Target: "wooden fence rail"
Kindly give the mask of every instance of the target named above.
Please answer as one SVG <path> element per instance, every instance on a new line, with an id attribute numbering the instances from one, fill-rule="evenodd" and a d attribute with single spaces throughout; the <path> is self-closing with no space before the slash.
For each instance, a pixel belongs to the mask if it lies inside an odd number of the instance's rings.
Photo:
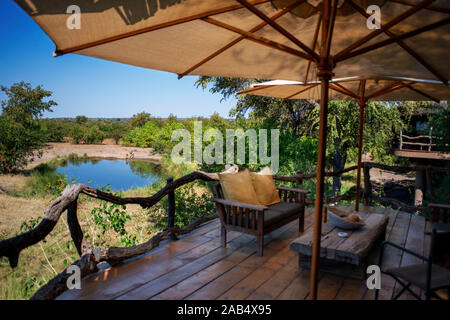
<path id="1" fill-rule="evenodd" d="M 161 189 L 150 197 L 121 197 L 81 184 L 68 185 L 59 197 L 50 204 L 45 211 L 42 221 L 33 229 L 17 236 L 0 241 L 0 256 L 8 257 L 11 268 L 17 267 L 20 251 L 41 241 L 53 230 L 64 211 L 67 211 L 67 222 L 72 239 L 80 258 L 72 264 L 80 268 L 82 278 L 97 271 L 97 265 L 102 262 L 107 262 L 112 266 L 119 262 L 145 253 L 158 246 L 160 242 L 168 238 L 175 239 L 179 236 L 190 232 L 202 224 L 213 219 L 217 218 L 217 214 L 199 218 L 183 228 L 175 227 L 175 190 L 183 185 L 199 180 L 208 182 L 218 180 L 218 174 L 196 171 L 175 180 L 171 178 L 167 179 L 167 184 Z M 168 195 L 168 228 L 156 235 L 146 242 L 135 246 L 125 247 L 93 248 L 89 243 L 84 235 L 78 220 L 77 211 L 78 198 L 80 194 L 119 205 L 132 204 L 138 204 L 143 208 L 150 208 Z M 71 274 L 67 271 L 70 266 L 34 293 L 32 299 L 54 299 L 67 289 L 66 281 Z M 364 180 L 365 186 L 364 195 L 365 201 L 380 200 L 377 196 L 373 195 L 370 180 L 370 168 L 374 168 L 405 173 L 418 168 L 414 167 L 393 167 L 367 162 L 364 165 Z M 316 177 L 316 173 L 306 174 L 299 172 L 292 176 L 273 175 L 274 179 L 285 182 L 293 182 L 302 187 L 304 179 L 311 179 Z M 341 195 L 336 197 L 326 198 L 324 203 L 331 203 L 343 200 L 355 200 L 355 195 Z M 338 176 L 357 169 L 356 165 L 336 172 L 326 172 L 324 176 Z M 305 204 L 313 204 L 315 199 L 307 198 Z M 440 170 L 443 168 L 426 167 L 430 169 Z M 389 203 L 394 199 L 384 199 Z M 449 169 L 443 169 L 449 173 Z"/>

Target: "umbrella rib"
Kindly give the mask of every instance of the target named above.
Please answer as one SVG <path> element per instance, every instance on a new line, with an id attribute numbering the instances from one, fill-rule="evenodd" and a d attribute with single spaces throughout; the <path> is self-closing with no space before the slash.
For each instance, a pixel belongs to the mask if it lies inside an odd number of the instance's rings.
<path id="1" fill-rule="evenodd" d="M 444 77 L 434 68 L 428 63 L 418 54 L 411 48 L 402 41 L 398 39 L 397 44 L 401 47 L 413 57 L 421 64 L 439 79 L 445 83 L 447 83 L 447 79 Z M 357 11 L 363 16 L 367 19 L 370 15 L 365 12 L 361 7 L 353 2 L 353 0 L 348 0 L 348 3 Z M 391 38 L 395 37 L 397 35 L 392 32 L 388 30 L 386 30 L 383 32 Z"/>
<path id="2" fill-rule="evenodd" d="M 299 94 L 311 89 L 315 87 L 320 84 L 315 84 L 308 86 L 308 87 L 301 90 L 295 93 L 284 98 L 282 99 L 289 99 Z"/>
<path id="3" fill-rule="evenodd" d="M 213 53 L 185 71 L 178 75 L 178 79 L 180 79 L 186 75 L 217 56 L 224 52 L 238 43 L 246 37 L 244 36 L 240 36 L 228 44 L 217 50 Z M 291 11 L 296 7 L 307 0 L 303 0 L 293 4 L 278 12 L 271 17 L 272 20 L 278 19 L 278 18 Z M 256 32 L 268 24 L 266 22 L 262 22 L 247 32 L 255 33 Z"/>
<path id="4" fill-rule="evenodd" d="M 265 86 L 259 86 L 251 88 L 237 92 L 236 95 L 246 94 L 247 93 L 256 91 L 269 88 L 272 87 L 276 86 L 274 85 L 269 85 Z"/>
<path id="5" fill-rule="evenodd" d="M 132 31 L 98 40 L 75 46 L 64 49 L 55 49 L 55 56 L 58 56 L 86 49 L 108 43 L 127 38 L 149 32 L 169 27 L 188 22 L 210 16 L 228 12 L 244 8 L 241 4 L 238 4 L 204 12 L 190 16 L 177 19 L 137 30 Z M 269 0 L 255 0 L 251 3 L 254 5 L 262 4 L 271 1 Z"/>
<path id="6" fill-rule="evenodd" d="M 329 83 L 329 88 L 333 90 L 356 99 L 357 100 L 359 100 L 359 96 L 349 91 L 341 89 L 340 87 L 335 85 L 335 83 Z"/>
<path id="7" fill-rule="evenodd" d="M 424 7 L 430 4 L 436 0 L 425 0 L 422 2 L 417 4 L 413 7 L 394 18 L 379 29 L 375 30 L 359 40 L 355 42 L 335 55 L 336 61 L 340 61 L 346 59 L 350 52 L 360 46 L 377 36 L 386 30 L 394 26 L 412 15 L 417 12 Z"/>
<path id="8" fill-rule="evenodd" d="M 317 24 L 315 30 L 315 32 L 313 38 L 312 46 L 312 50 L 315 51 L 317 44 L 318 37 L 321 25 L 322 13 L 323 12 L 319 11 L 317 20 Z M 304 82 L 305 82 L 306 84 L 311 65 L 311 61 L 308 61 L 305 78 Z"/>
<path id="9" fill-rule="evenodd" d="M 408 85 L 414 84 L 416 82 L 405 83 L 401 81 L 397 81 L 393 83 L 392 83 L 373 93 L 367 96 L 366 95 L 366 100 L 367 100 L 384 95 L 393 91 L 403 88 Z"/>
<path id="10" fill-rule="evenodd" d="M 331 19 L 329 23 L 329 27 L 325 44 L 325 57 L 329 57 L 330 53 L 332 38 L 337 10 L 337 0 L 335 0 L 332 2 L 331 13 L 330 17 Z"/>
<path id="11" fill-rule="evenodd" d="M 358 99 L 362 97 L 358 96 L 358 95 L 347 88 L 345 87 L 341 84 L 337 82 L 332 83 L 336 86 L 340 87 L 343 90 L 347 91 L 350 94 L 348 95 L 352 95 L 358 97 Z"/>
<path id="12" fill-rule="evenodd" d="M 277 42 L 268 39 L 254 34 L 233 26 L 209 17 L 206 17 L 201 19 L 206 22 L 228 30 L 242 35 L 250 40 L 255 42 L 281 51 L 299 57 L 309 60 L 312 60 L 313 58 L 307 54 Z"/>
<path id="13" fill-rule="evenodd" d="M 430 24 L 412 31 L 399 35 L 395 36 L 391 38 L 365 47 L 340 57 L 341 58 L 336 58 L 336 62 L 345 60 L 374 50 L 397 42 L 417 35 L 428 31 L 433 29 L 441 27 L 450 23 L 450 18 L 446 18 L 434 23 Z"/>
<path id="14" fill-rule="evenodd" d="M 235 0 L 244 6 L 250 11 L 268 24 L 285 37 L 291 41 L 307 53 L 312 59 L 308 59 L 310 60 L 319 61 L 319 56 L 312 50 L 306 45 L 280 25 L 271 19 L 253 5 L 245 0 Z"/>
<path id="15" fill-rule="evenodd" d="M 450 9 L 449 9 L 442 7 L 434 6 L 430 5 L 424 8 L 424 9 L 438 12 L 450 14 Z M 400 4 L 411 6 L 414 6 L 418 3 L 414 2 L 405 0 L 388 0 L 388 1 Z"/>
<path id="16" fill-rule="evenodd" d="M 406 87 L 413 91 L 418 93 L 423 96 L 438 103 L 441 101 L 439 99 L 432 96 L 420 90 L 413 87 L 412 86 L 411 84 L 407 85 L 406 86 Z"/>

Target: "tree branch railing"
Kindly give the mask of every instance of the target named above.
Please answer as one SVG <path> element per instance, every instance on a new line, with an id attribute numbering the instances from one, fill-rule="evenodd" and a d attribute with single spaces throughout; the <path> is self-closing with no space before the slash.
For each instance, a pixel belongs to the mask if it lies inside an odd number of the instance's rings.
<path id="1" fill-rule="evenodd" d="M 169 178 L 166 185 L 150 197 L 121 197 L 81 184 L 68 185 L 59 197 L 50 204 L 45 211 L 42 221 L 33 229 L 14 237 L 0 241 L 0 257 L 7 257 L 12 268 L 16 267 L 19 261 L 19 257 L 22 250 L 44 240 L 56 225 L 64 211 L 67 211 L 67 222 L 72 239 L 80 258 L 72 264 L 80 268 L 82 278 L 97 271 L 97 264 L 106 262 L 113 266 L 120 262 L 146 253 L 159 245 L 163 241 L 169 238 L 175 240 L 178 236 L 189 233 L 204 223 L 217 218 L 217 214 L 198 218 L 183 228 L 174 227 L 175 215 L 175 190 L 183 185 L 199 180 L 207 182 L 218 181 L 218 174 L 196 171 L 175 180 Z M 150 208 L 167 195 L 169 199 L 168 218 L 168 228 L 154 236 L 149 240 L 141 244 L 128 247 L 118 247 L 100 248 L 91 246 L 84 235 L 78 220 L 77 211 L 78 198 L 80 194 L 97 199 L 120 205 L 137 204 L 144 208 Z M 34 293 L 32 299 L 54 299 L 67 289 L 67 281 L 71 274 L 67 271 L 70 266 Z M 408 172 L 415 169 L 415 167 L 391 167 L 374 163 L 366 163 L 364 163 L 364 177 L 365 187 L 364 198 L 369 201 L 379 199 L 371 193 L 370 175 L 367 171 L 374 167 L 387 170 L 401 172 Z M 275 180 L 297 183 L 301 189 L 305 179 L 312 179 L 316 177 L 315 173 L 303 174 L 299 171 L 293 176 L 272 175 Z M 344 200 L 354 200 L 356 195 L 341 195 L 325 199 L 324 203 L 332 203 Z M 326 172 L 324 176 L 338 176 L 357 169 L 357 165 L 335 172 Z M 313 204 L 315 199 L 307 198 L 305 204 Z"/>

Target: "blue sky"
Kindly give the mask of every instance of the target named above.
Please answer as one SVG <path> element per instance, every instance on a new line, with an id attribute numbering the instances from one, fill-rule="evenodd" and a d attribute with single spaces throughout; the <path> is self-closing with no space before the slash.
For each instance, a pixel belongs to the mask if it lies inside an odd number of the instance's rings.
<path id="1" fill-rule="evenodd" d="M 78 115 L 85 115 L 89 117 L 129 117 L 136 113 L 144 111 L 159 117 L 165 117 L 172 113 L 179 117 L 208 116 L 217 111 L 222 116 L 226 116 L 235 103 L 234 98 L 220 103 L 221 97 L 193 86 L 197 76 L 189 76 L 179 80 L 175 74 L 130 66 L 126 65 L 78 55 L 70 54 L 56 58 L 52 56 L 55 47 L 52 41 L 28 15 L 11 0 L 0 0 L 0 84 L 7 86 L 20 81 L 30 82 L 33 86 L 42 85 L 44 89 L 53 91 L 52 99 L 58 103 L 53 113 L 45 113 L 45 117 L 74 117 Z M 0 101 L 6 97 L 0 92 Z"/>

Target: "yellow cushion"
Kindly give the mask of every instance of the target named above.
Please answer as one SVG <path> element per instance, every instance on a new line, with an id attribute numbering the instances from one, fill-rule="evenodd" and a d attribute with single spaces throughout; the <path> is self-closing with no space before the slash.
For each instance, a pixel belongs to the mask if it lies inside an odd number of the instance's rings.
<path id="1" fill-rule="evenodd" d="M 257 196 L 258 200 L 261 204 L 266 206 L 278 203 L 280 202 L 279 194 L 277 190 L 269 167 L 265 167 L 264 169 L 257 173 L 252 172 L 250 173 L 255 191 Z"/>
<path id="2" fill-rule="evenodd" d="M 218 173 L 220 182 L 225 199 L 232 201 L 240 202 L 249 204 L 260 205 L 257 199 L 257 195 L 253 186 L 249 171 L 246 169 L 236 173 Z"/>

